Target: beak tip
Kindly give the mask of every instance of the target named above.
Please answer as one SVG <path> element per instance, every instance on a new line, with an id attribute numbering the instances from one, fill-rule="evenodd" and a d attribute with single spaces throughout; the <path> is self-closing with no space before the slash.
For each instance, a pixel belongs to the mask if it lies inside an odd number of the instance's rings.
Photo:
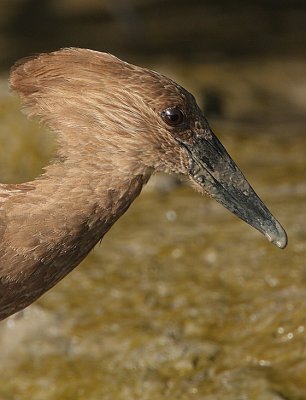
<path id="1" fill-rule="evenodd" d="M 275 232 L 265 232 L 265 235 L 268 240 L 279 248 L 282 249 L 283 249 L 287 246 L 288 242 L 287 234 L 280 224 L 276 221 L 275 222 Z"/>

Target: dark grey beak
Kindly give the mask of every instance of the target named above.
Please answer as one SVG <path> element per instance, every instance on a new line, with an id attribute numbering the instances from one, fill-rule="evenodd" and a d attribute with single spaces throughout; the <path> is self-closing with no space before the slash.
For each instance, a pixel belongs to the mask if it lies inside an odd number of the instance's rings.
<path id="1" fill-rule="evenodd" d="M 197 183 L 208 195 L 216 200 L 230 211 L 249 224 L 266 236 L 268 240 L 280 248 L 284 248 L 287 244 L 287 237 L 286 233 L 280 224 L 273 216 L 254 191 L 216 136 L 207 128 L 205 135 L 194 139 L 193 143 L 181 142 L 189 153 L 190 161 L 189 174 L 191 179 Z"/>

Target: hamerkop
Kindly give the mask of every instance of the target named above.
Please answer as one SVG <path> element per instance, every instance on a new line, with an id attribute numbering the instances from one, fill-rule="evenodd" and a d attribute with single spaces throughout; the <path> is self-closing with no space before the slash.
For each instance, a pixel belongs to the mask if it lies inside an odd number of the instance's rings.
<path id="1" fill-rule="evenodd" d="M 222 145 L 213 133 L 191 94 L 172 80 L 153 71 L 128 64 L 109 54 L 84 49 L 68 48 L 22 60 L 13 67 L 10 78 L 10 88 L 19 94 L 29 115 L 36 116 L 58 135 L 59 157 L 45 168 L 45 172 L 33 181 L 21 184 L 0 184 L 1 215 L 0 220 L 1 245 L 0 250 L 0 320 L 29 305 L 76 267 L 123 213 L 127 210 L 153 172 L 159 171 L 186 175 L 195 189 L 214 198 L 233 213 L 260 231 L 272 242 L 282 249 L 287 245 L 286 233 L 255 193 Z"/>

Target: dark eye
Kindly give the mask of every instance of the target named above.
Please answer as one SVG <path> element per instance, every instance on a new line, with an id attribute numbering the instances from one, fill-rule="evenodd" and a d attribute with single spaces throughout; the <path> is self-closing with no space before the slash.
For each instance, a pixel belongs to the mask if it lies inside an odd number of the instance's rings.
<path id="1" fill-rule="evenodd" d="M 161 113 L 161 115 L 163 119 L 168 125 L 175 126 L 181 125 L 184 121 L 185 118 L 183 112 L 177 107 L 170 107 L 172 108 L 168 108 Z"/>

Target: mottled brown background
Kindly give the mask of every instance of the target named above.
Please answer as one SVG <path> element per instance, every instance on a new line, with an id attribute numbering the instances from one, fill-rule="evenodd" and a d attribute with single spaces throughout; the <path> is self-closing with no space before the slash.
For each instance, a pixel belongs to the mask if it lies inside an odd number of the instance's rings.
<path id="1" fill-rule="evenodd" d="M 270 244 L 262 236 L 212 201 L 203 198 L 175 180 L 161 177 L 155 179 L 125 215 L 78 268 L 41 299 L 21 313 L 0 323 L 0 400 L 7 400 L 177 400 L 301 400 L 306 398 L 306 134 L 306 1 L 231 1 L 109 0 L 0 0 L 0 173 L 2 182 L 24 181 L 37 176 L 52 154 L 52 139 L 34 122 L 28 121 L 20 112 L 20 102 L 8 93 L 7 80 L 9 67 L 20 57 L 65 46 L 80 46 L 111 52 L 128 61 L 151 67 L 172 77 L 194 93 L 206 113 L 213 128 L 256 190 L 288 232 L 290 246 L 282 252 Z"/>

